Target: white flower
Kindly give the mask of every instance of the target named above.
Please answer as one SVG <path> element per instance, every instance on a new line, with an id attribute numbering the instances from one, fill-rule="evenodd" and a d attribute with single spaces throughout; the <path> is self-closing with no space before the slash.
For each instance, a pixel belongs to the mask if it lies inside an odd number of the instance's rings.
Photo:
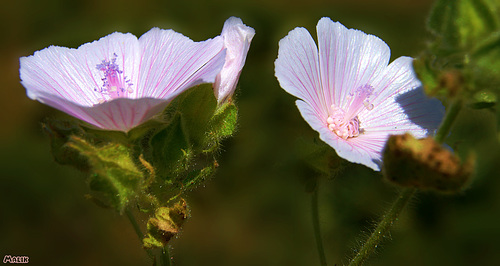
<path id="1" fill-rule="evenodd" d="M 219 103 L 220 103 L 233 95 L 240 75 L 245 62 L 252 38 L 255 34 L 254 29 L 243 24 L 241 19 L 234 17 L 230 17 L 224 24 L 221 35 L 224 39 L 224 45 L 226 49 L 226 61 L 222 70 L 216 78 L 214 85 L 214 91 Z"/>
<path id="2" fill-rule="evenodd" d="M 133 34 L 114 33 L 93 42 L 85 44 L 76 49 L 53 46 L 36 52 L 31 56 L 20 58 L 20 77 L 29 97 L 72 115 L 101 129 L 127 131 L 149 119 L 163 110 L 170 101 L 185 90 L 201 83 L 212 83 L 224 64 L 225 54 L 223 38 L 219 37 L 200 42 L 194 42 L 181 34 L 168 30 L 153 28 L 138 39 Z"/>
<path id="3" fill-rule="evenodd" d="M 412 67 L 412 57 L 400 57 L 389 64 L 390 50 L 386 43 L 377 37 L 357 30 L 345 28 L 342 24 L 332 21 L 328 18 L 322 18 L 317 24 L 318 41 L 319 49 L 305 28 L 296 28 L 280 41 L 278 57 L 275 62 L 275 74 L 282 88 L 300 99 L 295 102 L 303 117 L 313 129 L 319 132 L 320 138 L 336 150 L 337 154 L 351 162 L 363 164 L 377 171 L 380 170 L 381 154 L 389 134 L 400 134 L 408 132 L 418 138 L 424 137 L 438 128 L 445 109 L 438 100 L 427 98 L 423 93 L 420 82 L 416 77 Z"/>

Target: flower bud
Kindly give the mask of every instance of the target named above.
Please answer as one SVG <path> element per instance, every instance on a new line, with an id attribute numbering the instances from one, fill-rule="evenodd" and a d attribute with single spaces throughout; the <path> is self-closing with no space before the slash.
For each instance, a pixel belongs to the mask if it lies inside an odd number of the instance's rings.
<path id="1" fill-rule="evenodd" d="M 421 189 L 429 189 L 444 193 L 455 193 L 461 191 L 469 181 L 473 171 L 474 161 L 472 156 L 463 164 L 460 163 L 460 159 L 454 154 L 440 145 L 431 138 L 420 139 L 416 139 L 411 135 L 407 133 L 403 135 L 392 135 L 388 140 L 383 155 L 384 159 L 383 172 L 386 180 L 397 185 L 405 187 L 413 187 Z"/>
<path id="2" fill-rule="evenodd" d="M 149 219 L 147 225 L 147 237 L 143 239 L 144 248 L 162 248 L 166 246 L 169 240 L 179 232 L 181 227 L 184 222 L 188 217 L 188 210 L 186 202 L 183 198 L 172 207 L 162 207 L 158 208 L 155 212 L 155 217 Z"/>

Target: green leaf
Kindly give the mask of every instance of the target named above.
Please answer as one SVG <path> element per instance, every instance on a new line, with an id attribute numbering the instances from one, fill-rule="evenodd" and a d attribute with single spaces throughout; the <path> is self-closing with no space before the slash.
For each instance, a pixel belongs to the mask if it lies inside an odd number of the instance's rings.
<path id="1" fill-rule="evenodd" d="M 471 57 L 471 66 L 469 71 L 471 72 L 474 78 L 473 82 L 476 88 L 478 89 L 494 91 L 498 94 L 500 93 L 500 31 L 496 31 L 476 45 Z"/>
<path id="2" fill-rule="evenodd" d="M 459 42 L 459 32 L 458 27 L 456 23 L 456 19 L 458 15 L 458 5 L 460 0 L 437 0 L 432 8 L 427 22 L 427 26 L 429 30 L 437 36 L 441 37 L 442 45 L 445 50 L 453 49 L 457 47 Z"/>
<path id="3" fill-rule="evenodd" d="M 427 23 L 428 28 L 434 35 L 439 36 L 437 45 L 441 51 L 453 52 L 462 49 L 469 49 L 474 46 L 476 42 L 489 35 L 499 27 L 498 17 L 499 15 L 497 2 L 496 5 L 489 1 L 481 0 L 437 0 L 432 8 Z"/>
<path id="4" fill-rule="evenodd" d="M 89 179 L 89 184 L 95 198 L 121 212 L 136 195 L 138 189 L 143 178 L 142 172 L 138 170 L 131 157 L 131 152 L 126 146 L 119 144 L 107 144 L 103 146 L 94 145 L 79 137 L 71 136 L 66 145 L 71 148 L 79 152 L 81 156 L 85 157 L 89 164 L 91 175 Z"/>

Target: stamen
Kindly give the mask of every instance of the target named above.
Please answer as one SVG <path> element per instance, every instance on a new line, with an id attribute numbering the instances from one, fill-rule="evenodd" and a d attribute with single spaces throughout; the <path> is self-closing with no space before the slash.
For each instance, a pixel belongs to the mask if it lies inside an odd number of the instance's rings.
<path id="1" fill-rule="evenodd" d="M 369 85 L 364 85 L 351 92 L 349 96 L 349 101 L 346 107 L 347 112 L 336 106 L 332 105 L 330 109 L 329 115 L 326 121 L 329 129 L 342 139 L 346 140 L 350 138 L 358 136 L 362 130 L 360 130 L 360 122 L 357 115 L 364 108 L 370 111 L 374 108 L 374 105 L 369 102 L 369 98 L 372 94 L 374 89 Z"/>
<path id="2" fill-rule="evenodd" d="M 117 56 L 114 52 L 112 60 L 104 60 L 99 64 L 96 65 L 96 68 L 104 73 L 104 78 L 100 79 L 103 81 L 103 87 L 94 90 L 98 92 L 103 96 L 98 102 L 100 103 L 117 98 L 125 97 L 129 94 L 133 92 L 132 85 L 131 81 L 126 76 L 122 76 L 123 72 L 119 67 L 116 61 Z"/>
<path id="3" fill-rule="evenodd" d="M 369 110 L 373 109 L 373 106 L 369 102 L 369 98 L 373 93 L 374 88 L 369 85 L 364 85 L 359 87 L 349 94 L 349 96 L 351 99 L 349 103 L 347 104 L 346 119 L 350 120 L 357 116 L 357 115 L 362 109 L 364 107 Z"/>

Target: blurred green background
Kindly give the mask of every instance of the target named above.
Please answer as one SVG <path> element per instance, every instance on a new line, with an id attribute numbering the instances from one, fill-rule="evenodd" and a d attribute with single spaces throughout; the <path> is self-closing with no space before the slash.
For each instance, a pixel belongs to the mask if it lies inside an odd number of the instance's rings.
<path id="1" fill-rule="evenodd" d="M 27 98 L 24 89 L 19 83 L 18 60 L 50 45 L 77 47 L 115 31 L 128 32 L 140 36 L 152 27 L 171 28 L 198 41 L 219 35 L 225 20 L 232 15 L 239 17 L 256 31 L 237 92 L 237 102 L 240 109 L 239 129 L 235 137 L 225 142 L 216 177 L 187 194 L 191 215 L 179 237 L 171 242 L 175 265 L 319 265 L 310 216 L 310 198 L 300 181 L 301 176 L 311 172 L 300 171 L 300 162 L 293 152 L 298 138 L 312 139 L 317 136 L 302 119 L 294 103 L 295 99 L 281 89 L 274 76 L 274 61 L 277 55 L 278 41 L 296 26 L 304 26 L 315 36 L 315 25 L 321 16 L 327 16 L 346 25 L 379 36 L 392 48 L 392 60 L 402 55 L 416 56 L 424 47 L 429 36 L 425 29 L 425 18 L 433 1 L 390 0 L 370 1 L 282 0 L 228 1 L 177 1 L 143 0 L 139 1 L 55 0 L 18 0 L 3 3 L 0 12 L 0 75 L 2 82 L 0 104 L 0 255 L 27 255 L 33 265 L 151 265 L 126 217 L 98 207 L 83 197 L 87 190 L 83 175 L 72 168 L 55 164 L 50 153 L 48 137 L 40 130 L 43 117 L 57 116 L 59 112 Z M 495 117 L 486 111 L 480 112 L 465 109 L 461 114 L 447 143 L 463 155 L 474 149 L 478 159 L 477 176 L 470 189 L 459 195 L 445 196 L 421 192 L 401 216 L 388 241 L 370 261 L 370 265 L 500 265 L 500 193 L 499 148 Z M 320 218 L 329 265 L 343 265 L 362 238 L 361 231 L 367 232 L 396 195 L 397 189 L 381 181 L 381 175 L 363 166 L 351 164 L 336 180 L 323 180 L 320 189 Z"/>

